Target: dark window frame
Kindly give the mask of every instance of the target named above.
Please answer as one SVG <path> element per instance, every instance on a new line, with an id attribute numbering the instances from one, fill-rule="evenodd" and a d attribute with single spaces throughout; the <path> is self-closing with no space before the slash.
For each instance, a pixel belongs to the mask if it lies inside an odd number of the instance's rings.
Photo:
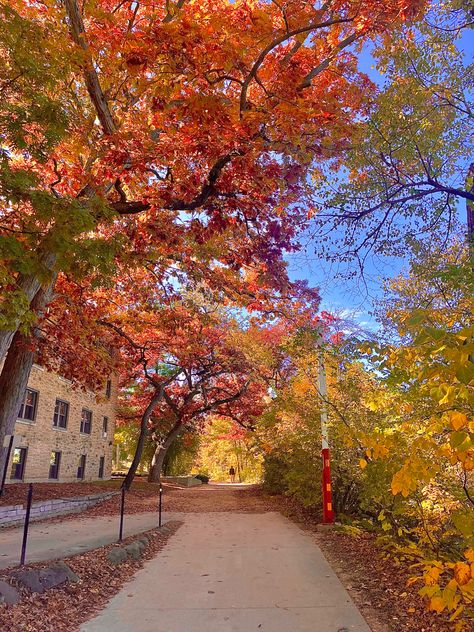
<path id="1" fill-rule="evenodd" d="M 28 452 L 28 448 L 20 446 L 13 449 L 12 455 L 12 465 L 11 469 L 10 480 L 20 481 L 24 479 L 24 476 Z M 19 463 L 14 463 L 15 454 L 18 450 L 23 458 L 20 459 Z"/>
<path id="2" fill-rule="evenodd" d="M 55 403 L 55 409 L 53 415 L 53 428 L 67 429 L 67 427 L 69 416 L 69 411 L 70 405 L 67 401 L 56 398 Z M 66 406 L 66 410 L 65 415 L 57 413 L 58 404 L 62 404 Z M 60 424 L 59 421 L 60 417 L 64 419 L 64 425 Z"/>
<path id="3" fill-rule="evenodd" d="M 107 438 L 108 434 L 108 430 L 109 420 L 108 416 L 103 416 L 102 433 L 102 437 L 103 439 Z"/>
<path id="4" fill-rule="evenodd" d="M 110 379 L 108 379 L 106 383 L 105 394 L 108 399 L 112 398 L 111 397 L 112 391 L 112 380 Z"/>
<path id="5" fill-rule="evenodd" d="M 105 464 L 105 456 L 100 456 L 99 461 L 99 468 L 98 477 L 99 479 L 103 479 L 104 478 Z"/>
<path id="6" fill-rule="evenodd" d="M 39 391 L 36 390 L 29 387 L 26 387 L 22 403 L 17 417 L 19 420 L 34 423 L 36 419 L 39 395 Z M 34 394 L 34 402 L 33 406 L 32 417 L 26 417 L 25 414 L 27 406 L 26 403 L 26 399 L 28 392 Z M 28 405 L 28 409 L 32 407 Z"/>
<path id="7" fill-rule="evenodd" d="M 48 478 L 54 480 L 59 480 L 60 467 L 61 463 L 62 451 L 52 450 L 50 456 L 50 461 L 49 474 Z M 52 454 L 56 455 L 54 464 L 52 461 Z"/>
<path id="8" fill-rule="evenodd" d="M 80 456 L 79 463 L 77 471 L 77 479 L 82 480 L 84 480 L 85 476 L 86 467 L 87 459 L 87 455 L 85 454 L 81 454 Z"/>
<path id="9" fill-rule="evenodd" d="M 92 423 L 93 413 L 90 409 L 82 408 L 81 412 L 80 433 L 90 435 L 92 431 Z M 84 420 L 83 414 L 88 412 L 89 416 L 88 420 Z"/>

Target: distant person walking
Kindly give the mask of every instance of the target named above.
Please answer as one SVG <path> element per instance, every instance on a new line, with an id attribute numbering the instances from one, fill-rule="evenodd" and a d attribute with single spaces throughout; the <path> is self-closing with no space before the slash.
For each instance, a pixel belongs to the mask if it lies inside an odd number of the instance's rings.
<path id="1" fill-rule="evenodd" d="M 231 466 L 229 470 L 230 480 L 231 478 L 231 483 L 235 483 L 235 470 L 233 466 Z"/>

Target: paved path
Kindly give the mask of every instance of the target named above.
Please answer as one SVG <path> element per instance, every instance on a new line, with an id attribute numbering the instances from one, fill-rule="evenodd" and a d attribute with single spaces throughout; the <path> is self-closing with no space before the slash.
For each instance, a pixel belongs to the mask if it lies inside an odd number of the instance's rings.
<path id="1" fill-rule="evenodd" d="M 69 519 L 62 522 L 46 523 L 31 523 L 29 530 L 26 561 L 29 562 L 59 559 L 96 548 L 117 541 L 119 526 L 119 516 L 107 516 L 105 517 Z M 23 531 L 22 527 L 0 531 L 0 569 L 19 564 Z M 144 513 L 125 515 L 124 524 L 124 537 L 150 529 L 157 526 L 158 514 Z M 163 514 L 163 522 L 172 519 L 180 519 L 181 514 L 169 514 Z"/>
<path id="2" fill-rule="evenodd" d="M 360 632 L 371 632 L 311 537 L 278 513 L 255 514 L 233 513 L 213 513 L 209 514 L 189 514 L 184 517 L 185 523 L 171 539 L 161 553 L 147 563 L 98 616 L 81 627 L 81 632 Z"/>

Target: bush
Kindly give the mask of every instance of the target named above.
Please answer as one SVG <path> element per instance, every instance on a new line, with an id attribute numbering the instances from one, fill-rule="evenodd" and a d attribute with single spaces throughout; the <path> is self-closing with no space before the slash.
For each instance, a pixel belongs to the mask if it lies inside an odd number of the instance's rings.
<path id="1" fill-rule="evenodd" d="M 204 474 L 197 474 L 195 477 L 196 479 L 201 480 L 203 484 L 207 484 L 209 481 L 210 480 L 208 476 Z"/>
<path id="2" fill-rule="evenodd" d="M 279 494 L 284 493 L 289 489 L 286 481 L 286 476 L 288 469 L 287 465 L 283 461 L 272 455 L 266 455 L 264 461 L 263 467 L 264 475 L 264 489 L 271 494 Z"/>

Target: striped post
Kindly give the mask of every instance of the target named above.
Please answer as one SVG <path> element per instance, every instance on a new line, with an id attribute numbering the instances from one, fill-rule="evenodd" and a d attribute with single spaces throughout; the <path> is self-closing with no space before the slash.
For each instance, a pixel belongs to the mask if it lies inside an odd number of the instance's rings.
<path id="1" fill-rule="evenodd" d="M 331 474 L 330 471 L 330 451 L 327 447 L 322 449 L 322 459 L 323 463 L 322 468 L 323 501 L 323 524 L 334 524 L 334 514 L 332 502 Z"/>

